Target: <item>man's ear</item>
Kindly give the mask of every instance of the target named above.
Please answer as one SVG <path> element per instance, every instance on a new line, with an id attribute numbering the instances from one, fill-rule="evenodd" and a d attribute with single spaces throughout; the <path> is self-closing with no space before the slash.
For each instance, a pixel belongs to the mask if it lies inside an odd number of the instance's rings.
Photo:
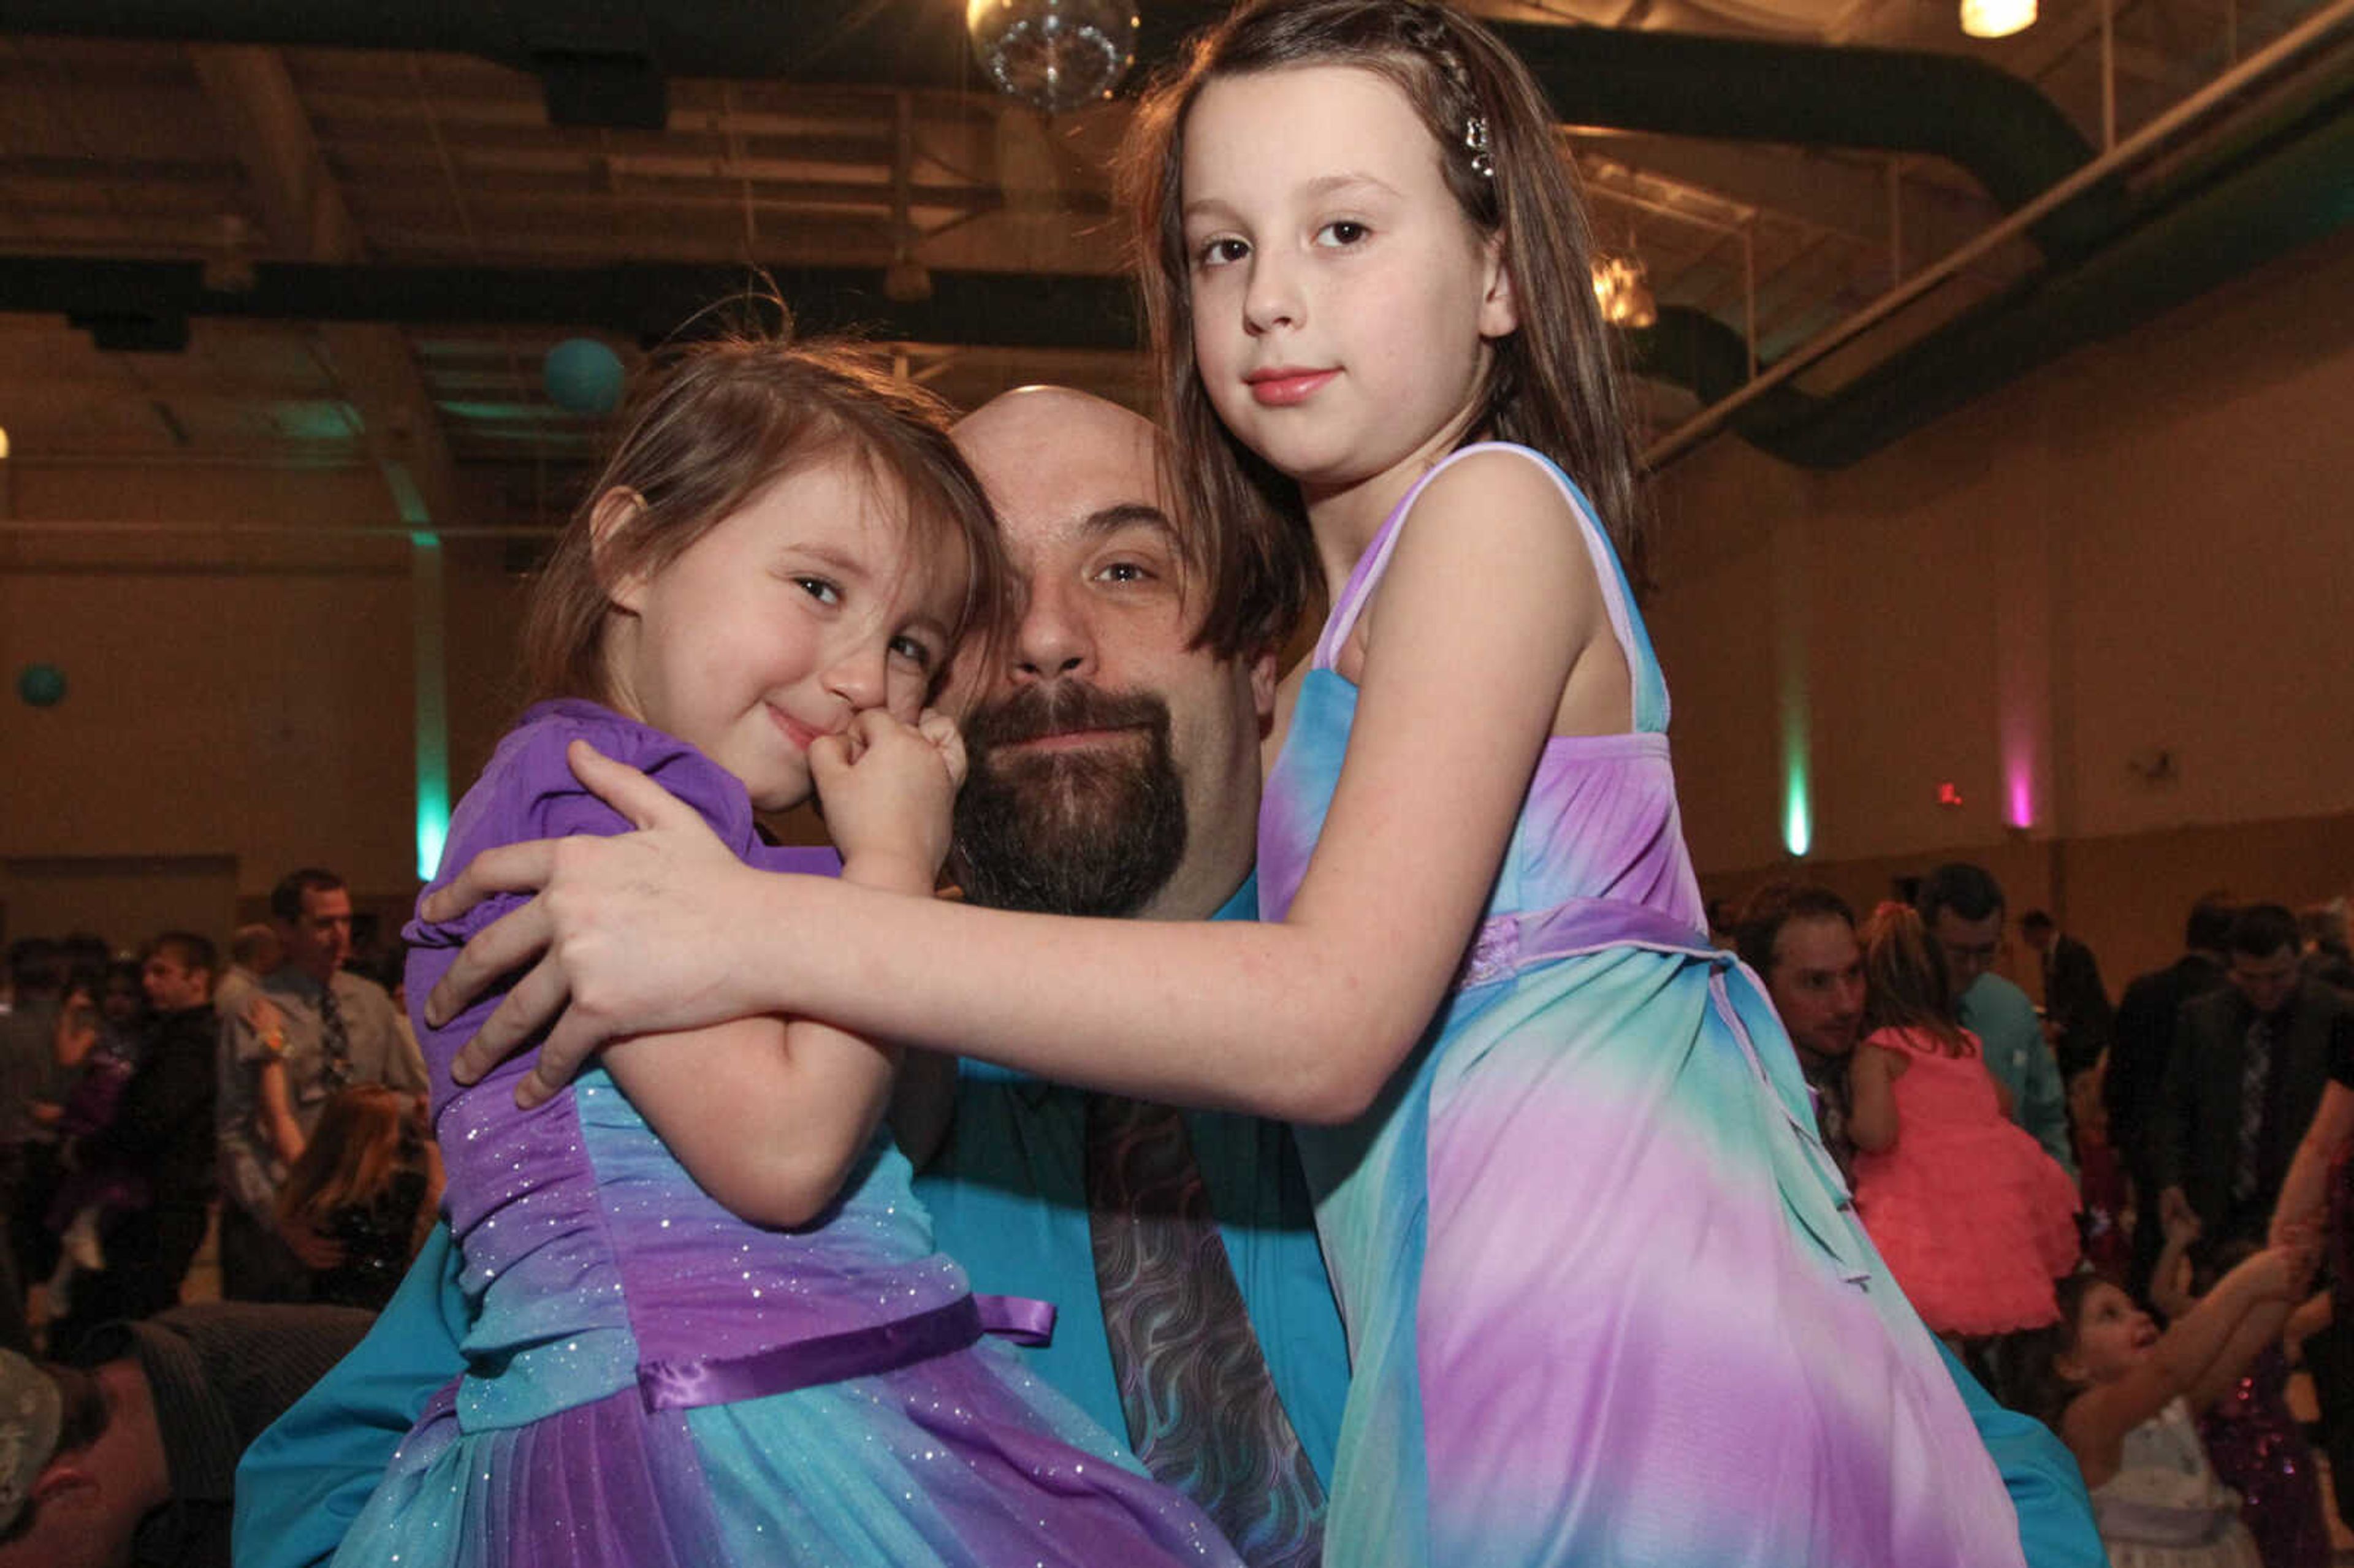
<path id="1" fill-rule="evenodd" d="M 1503 236 L 1500 229 L 1484 243 L 1485 287 L 1479 317 L 1479 333 L 1483 339 L 1495 340 L 1511 335 L 1519 327 L 1516 295 L 1509 269 L 1503 257 Z"/>
<path id="2" fill-rule="evenodd" d="M 1255 711 L 1263 730 L 1273 714 L 1278 680 L 1276 650 L 1268 647 L 1251 658 L 1249 668 L 1249 683 Z"/>
<path id="3" fill-rule="evenodd" d="M 103 1483 L 94 1469 L 86 1465 L 87 1453 L 79 1450 L 73 1455 L 53 1458 L 36 1479 L 29 1499 L 29 1506 L 37 1506 L 80 1492 L 103 1490 Z"/>
<path id="4" fill-rule="evenodd" d="M 647 581 L 641 572 L 620 573 L 610 568 L 614 550 L 612 540 L 645 509 L 642 496 L 633 489 L 616 486 L 599 496 L 591 513 L 589 523 L 592 560 L 609 601 L 616 608 L 634 613 L 638 612 Z"/>

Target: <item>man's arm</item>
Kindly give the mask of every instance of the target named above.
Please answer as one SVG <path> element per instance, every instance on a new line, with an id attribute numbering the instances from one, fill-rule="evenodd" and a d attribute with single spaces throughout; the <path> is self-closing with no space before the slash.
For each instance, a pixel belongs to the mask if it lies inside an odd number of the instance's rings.
<path id="1" fill-rule="evenodd" d="M 2070 1136 L 2064 1095 L 2057 1063 L 2050 1048 L 2038 1038 L 2026 1055 L 2028 1064 L 2022 1081 L 2018 1119 L 2073 1180 L 2077 1173 Z"/>
<path id="2" fill-rule="evenodd" d="M 2160 1080 L 2147 1136 L 2147 1151 L 2153 1174 L 2160 1190 L 2182 1187 L 2188 1170 L 2188 1148 L 2194 1127 L 2196 1091 L 2195 1034 L 2187 1004 L 2177 1012 L 2173 1042 Z"/>
<path id="3" fill-rule="evenodd" d="M 223 1022 L 218 1052 L 217 1131 L 224 1201 L 236 1203 L 263 1227 L 274 1229 L 277 1189 L 270 1171 L 269 1156 L 256 1137 L 257 1064 L 267 1049 L 245 1017 L 239 1016 Z"/>
<path id="4" fill-rule="evenodd" d="M 445 1225 L 436 1224 L 397 1293 L 359 1345 L 248 1447 L 236 1473 L 234 1559 L 239 1568 L 313 1568 L 333 1555 L 427 1400 L 464 1369 L 460 1345 L 467 1317 L 458 1285 L 460 1259 Z"/>

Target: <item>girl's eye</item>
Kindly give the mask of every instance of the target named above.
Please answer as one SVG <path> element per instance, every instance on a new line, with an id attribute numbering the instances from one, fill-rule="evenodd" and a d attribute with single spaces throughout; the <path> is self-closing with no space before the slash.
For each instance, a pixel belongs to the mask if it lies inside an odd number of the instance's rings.
<path id="1" fill-rule="evenodd" d="M 1359 244 L 1369 236 L 1370 230 L 1366 225 L 1359 221 L 1343 219 L 1328 223 L 1317 232 L 1317 242 L 1335 248 L 1344 248 Z"/>
<path id="2" fill-rule="evenodd" d="M 839 604 L 842 591 L 837 585 L 825 578 L 798 574 L 791 579 L 795 585 L 821 603 L 828 605 Z"/>
<path id="3" fill-rule="evenodd" d="M 891 656 L 910 662 L 921 670 L 929 671 L 933 662 L 933 653 L 928 645 L 915 638 L 902 635 L 892 638 L 888 646 Z"/>
<path id="4" fill-rule="evenodd" d="M 1208 240 L 1197 249 L 1196 257 L 1198 263 L 1204 266 L 1219 266 L 1239 261 L 1249 254 L 1248 243 L 1236 238 L 1222 237 Z"/>

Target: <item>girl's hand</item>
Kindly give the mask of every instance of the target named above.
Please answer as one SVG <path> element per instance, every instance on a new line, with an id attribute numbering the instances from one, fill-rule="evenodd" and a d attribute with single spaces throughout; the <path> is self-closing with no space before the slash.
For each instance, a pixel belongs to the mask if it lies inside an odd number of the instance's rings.
<path id="1" fill-rule="evenodd" d="M 965 773 L 965 751 L 953 720 L 928 709 L 912 728 L 877 708 L 857 714 L 844 734 L 822 737 L 809 751 L 811 772 L 827 828 L 843 860 L 845 878 L 906 892 L 928 893 L 936 882 L 949 845 L 949 810 Z"/>
<path id="2" fill-rule="evenodd" d="M 423 919 L 447 922 L 496 893 L 538 895 L 473 936 L 430 994 L 425 1007 L 428 1022 L 439 1028 L 503 978 L 530 965 L 453 1062 L 452 1075 L 461 1084 L 476 1082 L 535 1033 L 555 1021 L 515 1097 L 525 1107 L 540 1104 L 570 1080 L 595 1047 L 615 1036 L 703 1027 L 758 1012 L 732 998 L 730 980 L 747 969 L 736 948 L 747 924 L 734 897 L 762 876 L 730 853 L 696 811 L 640 772 L 575 740 L 567 756 L 578 781 L 634 824 L 633 833 L 525 842 L 484 851 L 419 907 Z"/>
<path id="3" fill-rule="evenodd" d="M 2201 1232 L 2200 1223 L 2195 1213 L 2184 1208 L 2166 1210 L 2161 1216 L 2162 1234 L 2168 1245 L 2188 1247 L 2198 1240 Z"/>

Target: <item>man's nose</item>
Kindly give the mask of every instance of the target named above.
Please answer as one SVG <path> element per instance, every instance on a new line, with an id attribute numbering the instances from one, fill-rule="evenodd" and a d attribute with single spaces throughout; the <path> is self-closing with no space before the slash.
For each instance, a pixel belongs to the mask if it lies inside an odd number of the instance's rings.
<path id="1" fill-rule="evenodd" d="M 1049 681 L 1088 673 L 1094 662 L 1094 641 L 1084 610 L 1061 590 L 1031 593 L 1015 630 L 1013 652 L 1013 673 L 1018 682 Z"/>

